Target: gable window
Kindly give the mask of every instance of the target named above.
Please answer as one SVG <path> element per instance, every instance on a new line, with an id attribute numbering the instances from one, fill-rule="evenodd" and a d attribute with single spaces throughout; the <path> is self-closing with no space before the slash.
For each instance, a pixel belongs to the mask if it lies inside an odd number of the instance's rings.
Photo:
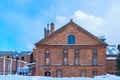
<path id="1" fill-rule="evenodd" d="M 68 35 L 68 44 L 75 44 L 75 36 L 73 35 Z"/>

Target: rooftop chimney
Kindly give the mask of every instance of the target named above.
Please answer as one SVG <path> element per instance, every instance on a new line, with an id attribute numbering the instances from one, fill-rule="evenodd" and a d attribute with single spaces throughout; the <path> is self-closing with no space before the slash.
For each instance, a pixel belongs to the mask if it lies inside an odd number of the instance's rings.
<path id="1" fill-rule="evenodd" d="M 49 24 L 47 24 L 46 36 L 46 37 L 49 36 Z"/>
<path id="2" fill-rule="evenodd" d="M 46 34 L 46 28 L 44 28 L 44 37 L 45 39 L 47 35 Z"/>
<path id="3" fill-rule="evenodd" d="M 53 23 L 50 24 L 51 28 L 51 35 L 53 33 L 55 28 L 55 24 Z"/>

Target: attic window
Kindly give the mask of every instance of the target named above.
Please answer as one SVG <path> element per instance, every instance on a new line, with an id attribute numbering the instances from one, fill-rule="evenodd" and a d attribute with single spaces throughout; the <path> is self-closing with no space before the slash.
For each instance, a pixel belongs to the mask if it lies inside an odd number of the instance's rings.
<path id="1" fill-rule="evenodd" d="M 67 37 L 68 41 L 68 44 L 75 44 L 75 36 L 73 35 L 68 35 L 68 39 Z"/>

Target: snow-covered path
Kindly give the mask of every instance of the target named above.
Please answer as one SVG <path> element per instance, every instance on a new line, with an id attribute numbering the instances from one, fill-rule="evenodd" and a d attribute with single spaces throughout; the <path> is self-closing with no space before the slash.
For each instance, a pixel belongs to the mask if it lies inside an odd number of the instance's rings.
<path id="1" fill-rule="evenodd" d="M 13 75 L 9 75 L 3 76 L 5 75 L 0 75 L 0 80 L 120 80 L 120 77 L 113 75 L 106 74 L 108 75 L 99 76 L 93 77 L 95 78 L 90 78 L 78 77 L 74 78 L 76 77 L 66 78 L 68 77 L 64 78 L 56 78 L 48 77 L 34 76 L 25 76 Z"/>

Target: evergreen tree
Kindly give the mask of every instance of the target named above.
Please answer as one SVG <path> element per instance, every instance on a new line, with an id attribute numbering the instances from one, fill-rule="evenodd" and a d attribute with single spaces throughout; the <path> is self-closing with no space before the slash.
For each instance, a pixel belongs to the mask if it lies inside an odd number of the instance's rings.
<path id="1" fill-rule="evenodd" d="M 116 61 L 116 73 L 114 73 L 118 76 L 120 76 L 120 53 L 119 53 L 117 58 Z"/>

